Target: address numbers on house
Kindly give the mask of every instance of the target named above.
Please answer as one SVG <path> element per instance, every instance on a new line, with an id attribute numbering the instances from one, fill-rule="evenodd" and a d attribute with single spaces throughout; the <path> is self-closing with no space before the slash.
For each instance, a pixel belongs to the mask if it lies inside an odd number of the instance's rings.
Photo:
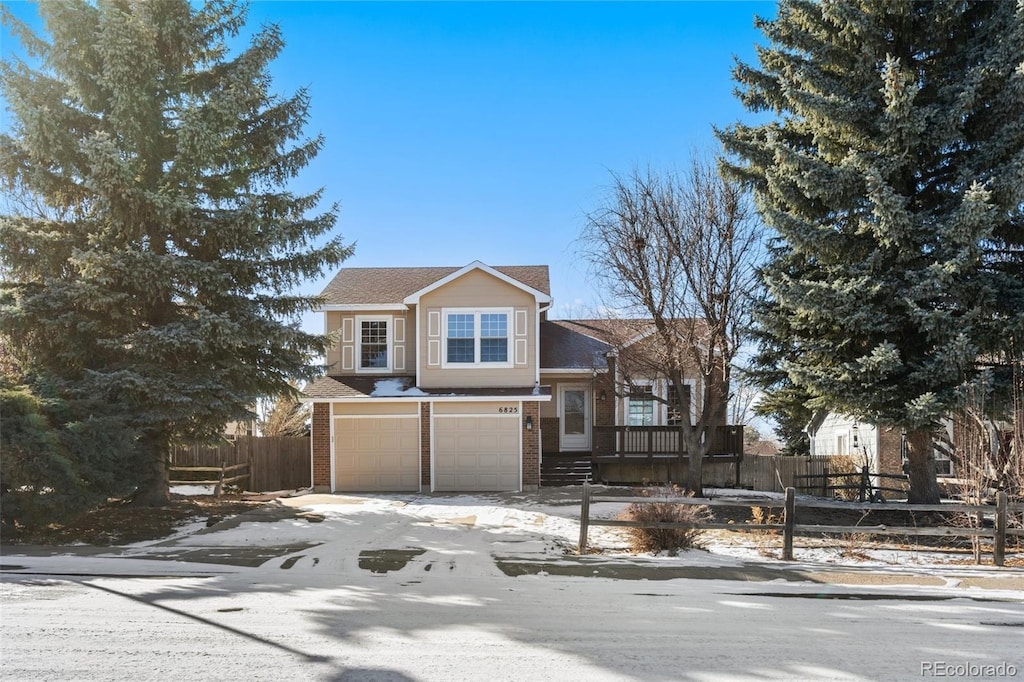
<path id="1" fill-rule="evenodd" d="M 499 414 L 516 414 L 520 411 L 518 407 L 498 407 L 497 410 Z"/>

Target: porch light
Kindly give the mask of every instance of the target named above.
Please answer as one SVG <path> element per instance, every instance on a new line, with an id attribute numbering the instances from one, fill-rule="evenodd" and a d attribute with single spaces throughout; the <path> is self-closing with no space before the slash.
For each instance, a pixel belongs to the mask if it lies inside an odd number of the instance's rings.
<path id="1" fill-rule="evenodd" d="M 598 400 L 602 402 L 607 400 L 607 395 L 606 390 L 601 389 L 599 393 L 598 398 Z"/>
<path id="2" fill-rule="evenodd" d="M 527 430 L 532 430 L 533 428 L 533 423 L 532 416 L 528 415 L 527 417 L 526 415 L 525 425 Z"/>

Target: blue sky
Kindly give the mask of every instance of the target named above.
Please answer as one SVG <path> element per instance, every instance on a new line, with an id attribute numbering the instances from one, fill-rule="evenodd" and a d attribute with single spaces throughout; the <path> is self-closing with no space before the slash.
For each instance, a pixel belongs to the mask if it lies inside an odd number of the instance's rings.
<path id="1" fill-rule="evenodd" d="M 337 229 L 357 247 L 346 266 L 463 265 L 477 259 L 489 264 L 550 264 L 556 317 L 591 315 L 599 300 L 574 246 L 586 212 L 599 203 L 611 171 L 628 171 L 634 166 L 670 169 L 684 166 L 691 151 L 716 148 L 711 125 L 726 125 L 746 115 L 732 93 L 732 58 L 755 62 L 754 44 L 762 39 L 753 24 L 755 14 L 773 16 L 775 3 L 753 2 L 540 3 L 255 2 L 250 6 L 247 33 L 268 22 L 280 24 L 287 47 L 272 67 L 275 90 L 286 95 L 305 85 L 313 98 L 308 134 L 324 133 L 326 147 L 297 183 L 297 189 L 325 188 L 325 201 L 342 205 Z M 6 3 L 21 17 L 33 15 L 30 4 Z M 303 325 L 316 332 L 323 328 L 319 316 L 309 315 Z M 303 288 L 318 293 L 333 272 Z M 3 34 L 5 56 L 13 49 L 9 35 Z"/>

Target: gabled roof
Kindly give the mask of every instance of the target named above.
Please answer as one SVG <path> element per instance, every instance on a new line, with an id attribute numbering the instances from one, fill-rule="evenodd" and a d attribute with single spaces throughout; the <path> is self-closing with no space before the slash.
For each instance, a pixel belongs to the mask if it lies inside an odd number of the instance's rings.
<path id="1" fill-rule="evenodd" d="M 479 269 L 495 272 L 545 296 L 550 297 L 550 288 L 548 267 L 544 265 L 522 266 L 489 266 L 476 262 L 464 267 L 392 267 L 370 268 L 342 268 L 322 292 L 325 298 L 324 307 L 370 305 L 400 305 L 408 298 L 457 273 L 483 266 Z"/>
<path id="2" fill-rule="evenodd" d="M 438 280 L 406 297 L 402 302 L 408 304 L 418 304 L 421 297 L 449 283 L 470 272 L 479 270 L 499 279 L 534 296 L 537 301 L 546 303 L 551 301 L 549 293 L 530 286 L 513 277 L 493 268 L 479 261 L 474 261 L 468 265 Z M 547 270 L 546 266 L 539 266 Z"/>

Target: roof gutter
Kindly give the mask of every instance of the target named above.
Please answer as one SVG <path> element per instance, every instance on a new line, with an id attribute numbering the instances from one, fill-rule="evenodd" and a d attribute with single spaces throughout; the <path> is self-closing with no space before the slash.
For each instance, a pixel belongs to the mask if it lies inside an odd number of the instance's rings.
<path id="1" fill-rule="evenodd" d="M 312 312 L 332 312 L 336 311 L 347 312 L 374 311 L 408 311 L 410 307 L 401 303 L 389 303 L 387 304 L 327 304 L 313 310 Z"/>

